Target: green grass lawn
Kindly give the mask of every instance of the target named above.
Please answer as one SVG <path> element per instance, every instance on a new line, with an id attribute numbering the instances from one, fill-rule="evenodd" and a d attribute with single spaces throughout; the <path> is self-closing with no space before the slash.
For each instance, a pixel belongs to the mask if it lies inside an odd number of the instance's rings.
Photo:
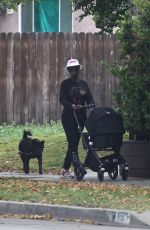
<path id="1" fill-rule="evenodd" d="M 0 199 L 3 200 L 33 202 L 33 203 L 37 202 L 49 204 L 70 205 L 80 206 L 87 207 L 108 208 L 126 210 L 134 210 L 141 211 L 150 210 L 150 188 L 147 187 L 133 186 L 118 185 L 103 183 L 80 182 L 74 181 L 61 180 L 60 182 L 38 181 L 33 181 L 26 179 L 20 179 L 4 178 L 0 180 Z"/>
<path id="2" fill-rule="evenodd" d="M 45 140 L 45 148 L 43 154 L 43 169 L 44 173 L 47 173 L 53 171 L 59 171 L 62 166 L 65 153 L 67 146 L 66 139 L 61 125 L 58 121 L 58 123 L 54 123 L 50 125 L 48 124 L 47 124 L 40 126 L 32 124 L 28 124 L 24 126 L 12 125 L 4 125 L 0 126 L 0 171 L 22 171 L 22 161 L 21 163 L 20 157 L 18 153 L 18 146 L 19 142 L 22 137 L 24 129 L 32 131 L 33 137 L 38 138 L 41 140 Z M 30 172 L 34 172 L 36 173 L 38 172 L 38 168 L 37 159 L 31 159 L 30 164 Z"/>
<path id="3" fill-rule="evenodd" d="M 74 205 L 78 206 L 91 207 L 112 208 L 117 209 L 124 209 L 141 211 L 146 210 L 150 210 L 150 187 L 135 186 L 115 185 L 104 183 L 90 183 L 82 181 L 81 182 L 73 181 L 67 181 L 63 180 L 59 182 L 32 181 L 24 179 L 0 178 L 0 200 L 23 201 L 32 202 L 36 202 L 52 204 Z M 62 166 L 67 145 L 64 133 L 61 124 L 59 123 L 47 124 L 43 125 L 27 124 L 25 126 L 21 126 L 13 124 L 9 125 L 0 125 L 0 171 L 7 171 L 11 172 L 13 171 L 22 172 L 22 164 L 18 152 L 18 144 L 22 136 L 24 129 L 32 131 L 34 137 L 45 140 L 45 149 L 43 155 L 43 167 L 44 173 L 59 173 Z M 30 163 L 30 172 L 38 173 L 38 165 L 36 159 L 32 159 Z M 79 148 L 80 158 L 84 161 L 85 153 L 81 142 Z"/>

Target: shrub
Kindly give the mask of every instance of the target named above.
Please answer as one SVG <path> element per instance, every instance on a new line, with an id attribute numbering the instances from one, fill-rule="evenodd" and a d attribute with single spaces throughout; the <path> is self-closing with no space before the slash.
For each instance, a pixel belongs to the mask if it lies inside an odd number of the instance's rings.
<path id="1" fill-rule="evenodd" d="M 137 14 L 133 15 L 133 10 L 127 12 L 125 17 L 123 21 L 121 22 L 121 26 L 117 33 L 117 37 L 120 43 L 120 60 L 119 64 L 114 63 L 110 68 L 113 75 L 119 78 L 120 83 L 118 89 L 114 94 L 115 99 L 117 103 L 117 107 L 119 111 L 122 115 L 125 123 L 125 127 L 127 131 L 131 134 L 129 135 L 130 139 L 136 139 L 141 140 L 150 139 L 150 86 L 150 4 L 149 0 L 142 1 L 142 0 L 134 1 L 134 13 L 136 8 L 136 13 Z"/>

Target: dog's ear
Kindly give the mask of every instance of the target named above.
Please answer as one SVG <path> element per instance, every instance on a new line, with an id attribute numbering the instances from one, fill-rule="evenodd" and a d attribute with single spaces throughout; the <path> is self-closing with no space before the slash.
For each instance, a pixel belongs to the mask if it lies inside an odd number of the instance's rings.
<path id="1" fill-rule="evenodd" d="M 42 140 L 41 143 L 44 147 L 45 140 Z"/>
<path id="2" fill-rule="evenodd" d="M 29 131 L 24 130 L 23 135 L 23 139 L 25 139 L 29 137 L 27 136 L 32 136 L 32 133 Z"/>

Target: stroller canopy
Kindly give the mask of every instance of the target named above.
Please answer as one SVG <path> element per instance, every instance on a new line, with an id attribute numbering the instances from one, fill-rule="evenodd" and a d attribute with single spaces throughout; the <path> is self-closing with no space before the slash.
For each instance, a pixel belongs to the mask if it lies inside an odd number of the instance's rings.
<path id="1" fill-rule="evenodd" d="M 85 126 L 90 136 L 92 136 L 100 134 L 111 134 L 118 133 L 122 134 L 125 132 L 124 128 L 123 121 L 122 117 L 111 108 L 105 107 L 99 107 L 101 108 L 96 108 L 93 110 L 91 112 L 87 120 L 86 121 Z"/>

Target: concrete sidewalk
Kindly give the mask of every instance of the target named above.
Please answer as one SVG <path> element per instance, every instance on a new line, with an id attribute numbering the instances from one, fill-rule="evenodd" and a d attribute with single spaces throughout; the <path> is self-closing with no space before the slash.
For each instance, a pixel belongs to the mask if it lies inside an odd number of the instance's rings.
<path id="1" fill-rule="evenodd" d="M 123 181 L 121 177 L 119 176 L 114 180 L 110 179 L 107 173 L 104 174 L 104 181 L 102 182 L 99 181 L 97 177 L 97 173 L 94 172 L 88 169 L 87 172 L 88 173 L 84 176 L 83 181 L 87 181 L 97 183 L 105 183 L 118 184 L 133 185 L 146 186 L 150 186 L 150 179 L 141 178 L 131 177 L 128 178 L 127 181 Z M 33 173 L 27 174 L 15 172 L 0 172 L 0 178 L 4 177 L 15 178 L 23 178 L 35 180 L 44 180 L 53 181 L 57 181 L 61 180 L 61 179 L 59 175 L 51 174 L 39 174 Z"/>
<path id="2" fill-rule="evenodd" d="M 0 201 L 0 214 L 22 214 L 43 215 L 49 212 L 52 216 L 52 217 L 58 220 L 73 220 L 88 221 L 92 223 L 118 226 L 135 227 L 145 228 L 150 229 L 150 212 L 140 212 L 124 210 L 118 210 L 95 208 L 88 208 L 67 206 L 51 205 L 42 204 L 36 203 L 14 202 Z M 88 169 L 88 174 L 84 177 L 84 181 L 94 182 L 99 183 L 124 184 L 128 186 L 129 185 L 150 186 L 150 179 L 132 178 L 129 177 L 127 181 L 123 181 L 119 175 L 115 180 L 111 180 L 106 174 L 103 182 L 99 182 L 97 178 L 97 174 Z M 40 175 L 38 174 L 32 174 L 26 175 L 22 173 L 12 172 L 0 172 L 0 178 L 6 177 L 19 178 L 25 178 L 31 180 L 41 180 L 54 181 L 58 181 L 62 180 L 59 175 L 47 174 Z"/>

